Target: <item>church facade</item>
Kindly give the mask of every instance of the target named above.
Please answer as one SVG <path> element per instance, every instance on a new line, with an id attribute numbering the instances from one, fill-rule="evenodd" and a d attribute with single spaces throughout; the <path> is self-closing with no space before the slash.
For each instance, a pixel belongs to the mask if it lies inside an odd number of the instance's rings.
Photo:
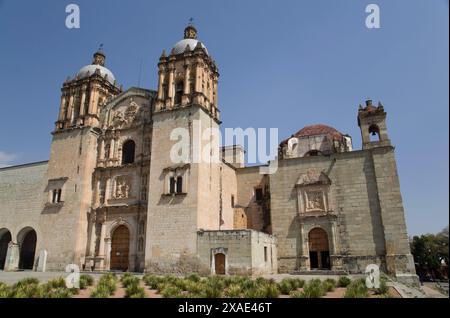
<path id="1" fill-rule="evenodd" d="M 415 281 L 414 261 L 410 253 L 394 150 L 389 139 L 384 107 L 369 100 L 356 111 L 362 138 L 362 149 L 353 150 L 351 137 L 325 125 L 307 126 L 280 143 L 276 172 L 263 174 L 259 166 L 244 166 L 244 149 L 238 145 L 212 149 L 220 153 L 220 161 L 192 161 L 192 156 L 181 162 L 174 162 L 171 153 L 176 140 L 170 137 L 173 131 L 182 127 L 189 135 L 188 149 L 191 154 L 195 137 L 193 125 L 200 122 L 202 131 L 221 128 L 218 98 L 219 71 L 216 64 L 203 43 L 197 40 L 197 31 L 191 24 L 185 30 L 183 39 L 175 44 L 169 54 L 163 52 L 158 63 L 158 86 L 157 91 L 134 87 L 124 90 L 118 85 L 112 72 L 105 67 L 106 55 L 100 50 L 94 54 L 93 62 L 63 83 L 59 113 L 52 136 L 50 156 L 48 161 L 0 169 L 0 270 L 34 269 L 63 270 L 72 262 L 84 270 L 169 271 L 188 264 L 215 274 L 264 274 L 321 271 L 362 273 L 368 264 L 377 264 L 385 272 L 403 280 Z M 215 144 L 206 138 L 200 138 L 200 145 Z"/>

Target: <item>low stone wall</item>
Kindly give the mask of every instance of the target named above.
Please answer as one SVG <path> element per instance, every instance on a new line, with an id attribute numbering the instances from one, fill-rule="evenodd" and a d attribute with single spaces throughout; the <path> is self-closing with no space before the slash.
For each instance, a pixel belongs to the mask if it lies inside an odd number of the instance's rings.
<path id="1" fill-rule="evenodd" d="M 203 265 L 210 267 L 211 274 L 220 274 L 222 269 L 224 274 L 235 275 L 256 275 L 273 274 L 277 272 L 277 262 L 276 239 L 271 235 L 253 230 L 244 229 L 246 230 L 203 231 L 199 231 L 197 237 L 197 242 L 198 256 Z M 221 264 L 216 264 L 216 262 L 224 262 Z"/>

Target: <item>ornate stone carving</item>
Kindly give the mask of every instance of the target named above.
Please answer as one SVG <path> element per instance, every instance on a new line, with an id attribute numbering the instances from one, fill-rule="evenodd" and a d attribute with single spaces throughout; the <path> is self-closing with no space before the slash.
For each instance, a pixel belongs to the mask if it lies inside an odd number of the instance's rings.
<path id="1" fill-rule="evenodd" d="M 307 212 L 312 211 L 323 211 L 325 210 L 324 197 L 323 191 L 318 190 L 320 191 L 306 191 L 306 210 Z"/>
<path id="2" fill-rule="evenodd" d="M 114 113 L 112 121 L 112 125 L 116 128 L 123 128 L 131 126 L 134 122 L 140 120 L 141 117 L 139 113 L 139 105 L 131 99 L 130 102 L 129 106 L 123 111 L 118 110 Z"/>
<path id="3" fill-rule="evenodd" d="M 116 184 L 114 194 L 114 198 L 119 199 L 128 198 L 130 194 L 131 184 L 131 183 L 128 177 L 121 176 L 116 178 Z"/>
<path id="4" fill-rule="evenodd" d="M 304 186 L 318 184 L 330 184 L 331 182 L 327 175 L 323 172 L 318 173 L 314 170 L 310 170 L 305 174 L 301 174 L 296 184 L 298 186 Z"/>

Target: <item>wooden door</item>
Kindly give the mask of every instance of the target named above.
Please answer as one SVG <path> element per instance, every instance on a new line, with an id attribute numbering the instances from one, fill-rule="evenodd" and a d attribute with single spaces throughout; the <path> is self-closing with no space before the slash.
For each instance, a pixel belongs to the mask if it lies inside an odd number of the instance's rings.
<path id="1" fill-rule="evenodd" d="M 225 255 L 221 253 L 217 253 L 219 254 L 215 254 L 215 274 L 218 275 L 225 275 Z"/>
<path id="2" fill-rule="evenodd" d="M 123 225 L 117 227 L 113 234 L 111 244 L 111 262 L 110 269 L 113 270 L 127 271 L 129 268 L 129 256 L 130 236 L 129 231 L 127 227 Z"/>
<path id="3" fill-rule="evenodd" d="M 309 233 L 308 238 L 309 242 L 310 262 L 310 269 L 330 269 L 329 251 L 328 236 L 325 230 L 318 228 L 313 228 Z"/>

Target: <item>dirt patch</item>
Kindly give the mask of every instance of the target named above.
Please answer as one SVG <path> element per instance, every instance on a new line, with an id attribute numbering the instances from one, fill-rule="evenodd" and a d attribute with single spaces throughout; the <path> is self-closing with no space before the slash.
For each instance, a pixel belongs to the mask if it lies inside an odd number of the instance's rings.
<path id="1" fill-rule="evenodd" d="M 329 292 L 324 296 L 321 298 L 343 298 L 345 294 L 346 288 L 342 288 L 338 287 L 333 291 Z"/>

